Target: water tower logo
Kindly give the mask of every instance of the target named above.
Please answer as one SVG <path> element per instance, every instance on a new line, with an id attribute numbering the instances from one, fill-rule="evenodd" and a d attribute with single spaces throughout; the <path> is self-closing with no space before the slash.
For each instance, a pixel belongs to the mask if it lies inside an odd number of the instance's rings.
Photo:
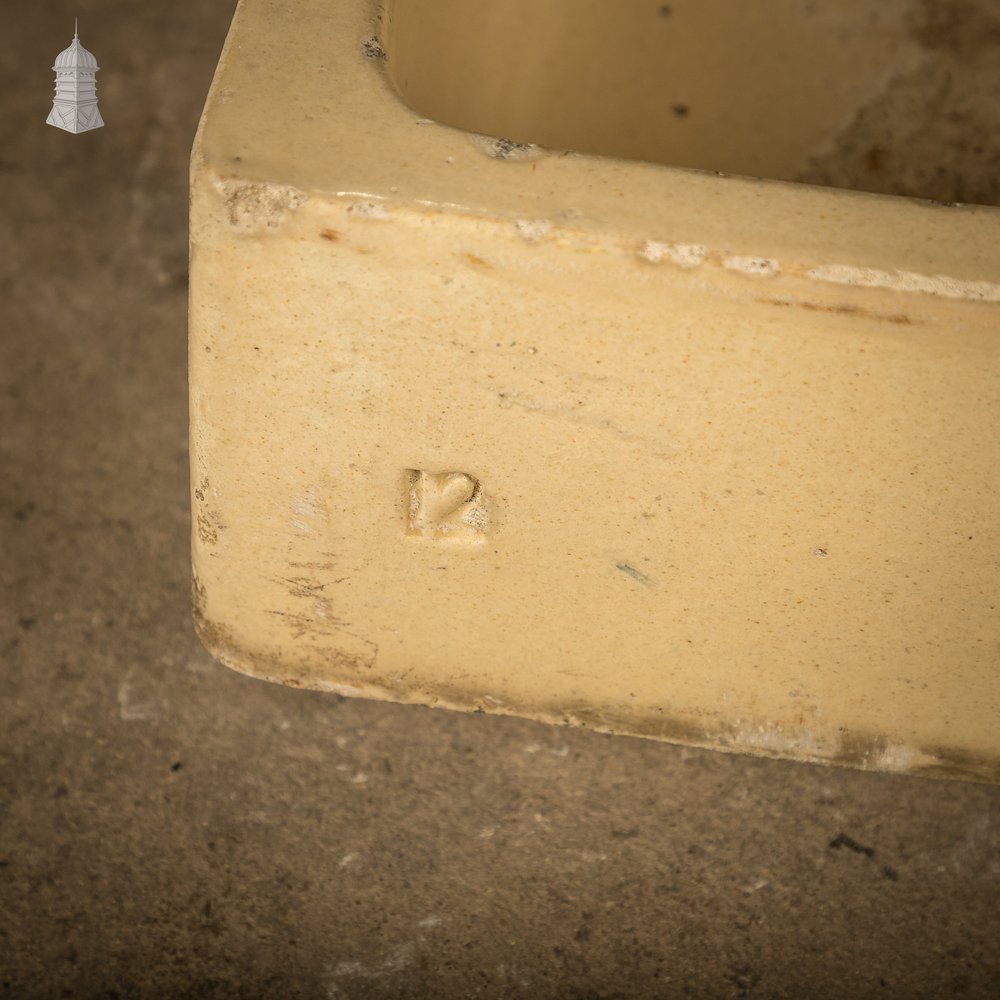
<path id="1" fill-rule="evenodd" d="M 53 105 L 46 123 L 73 133 L 78 133 L 102 127 L 104 123 L 97 104 L 96 85 L 96 73 L 99 68 L 95 56 L 81 45 L 75 23 L 74 36 L 70 45 L 56 57 L 53 67 L 55 74 L 55 96 Z"/>

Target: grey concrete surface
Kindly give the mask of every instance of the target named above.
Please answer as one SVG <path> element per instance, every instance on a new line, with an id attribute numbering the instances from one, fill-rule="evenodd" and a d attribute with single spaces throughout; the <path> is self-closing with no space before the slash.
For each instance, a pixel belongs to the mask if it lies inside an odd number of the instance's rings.
<path id="1" fill-rule="evenodd" d="M 512 720 L 348 700 L 259 683 L 218 666 L 199 646 L 190 628 L 186 443 L 186 170 L 191 139 L 233 6 L 230 1 L 23 3 L 5 13 L 0 60 L 0 873 L 0 997 L 422 998 L 871 997 L 993 997 L 1000 994 L 1000 789 L 729 756 Z M 73 16 L 104 69 L 97 78 L 105 129 L 75 137 L 47 126 L 53 56 L 70 41 Z"/>

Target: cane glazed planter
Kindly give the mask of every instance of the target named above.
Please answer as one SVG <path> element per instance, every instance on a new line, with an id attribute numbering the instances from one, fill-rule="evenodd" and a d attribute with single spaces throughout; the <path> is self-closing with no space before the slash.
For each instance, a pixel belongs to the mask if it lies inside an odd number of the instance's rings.
<path id="1" fill-rule="evenodd" d="M 1000 447 L 1000 209 L 816 185 L 842 183 L 939 197 L 955 161 L 905 163 L 885 182 L 886 162 L 899 157 L 891 111 L 946 58 L 974 82 L 996 69 L 988 39 L 966 60 L 940 49 L 915 3 L 769 4 L 706 3 L 636 4 L 343 0 L 242 0 L 208 98 L 192 157 L 190 357 L 194 591 L 197 632 L 219 660 L 258 678 L 345 694 L 522 716 L 695 745 L 871 768 L 996 780 L 1000 774 L 997 485 Z"/>

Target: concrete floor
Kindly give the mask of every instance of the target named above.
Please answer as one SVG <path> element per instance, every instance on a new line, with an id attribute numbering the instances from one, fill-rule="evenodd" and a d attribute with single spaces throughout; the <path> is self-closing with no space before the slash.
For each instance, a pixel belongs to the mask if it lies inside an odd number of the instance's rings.
<path id="1" fill-rule="evenodd" d="M 231 0 L 58 2 L 5 15 L 0 156 L 0 711 L 0 997 L 424 998 L 855 997 L 994 997 L 1000 985 L 1000 788 L 852 772 L 711 753 L 506 719 L 348 700 L 259 683 L 214 664 L 191 633 L 189 602 L 186 381 L 186 163 L 194 128 L 231 13 Z M 104 130 L 75 137 L 46 126 L 53 56 L 68 43 L 77 12 L 83 42 L 97 54 Z"/>

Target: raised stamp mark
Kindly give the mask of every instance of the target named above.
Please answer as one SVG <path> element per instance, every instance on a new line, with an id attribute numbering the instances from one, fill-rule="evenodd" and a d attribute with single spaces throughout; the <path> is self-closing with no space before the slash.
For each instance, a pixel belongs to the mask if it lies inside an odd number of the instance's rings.
<path id="1" fill-rule="evenodd" d="M 434 473 L 421 470 L 408 469 L 406 474 L 405 518 L 407 534 L 429 539 L 469 543 L 485 542 L 488 523 L 488 509 L 479 480 L 463 472 Z"/>

